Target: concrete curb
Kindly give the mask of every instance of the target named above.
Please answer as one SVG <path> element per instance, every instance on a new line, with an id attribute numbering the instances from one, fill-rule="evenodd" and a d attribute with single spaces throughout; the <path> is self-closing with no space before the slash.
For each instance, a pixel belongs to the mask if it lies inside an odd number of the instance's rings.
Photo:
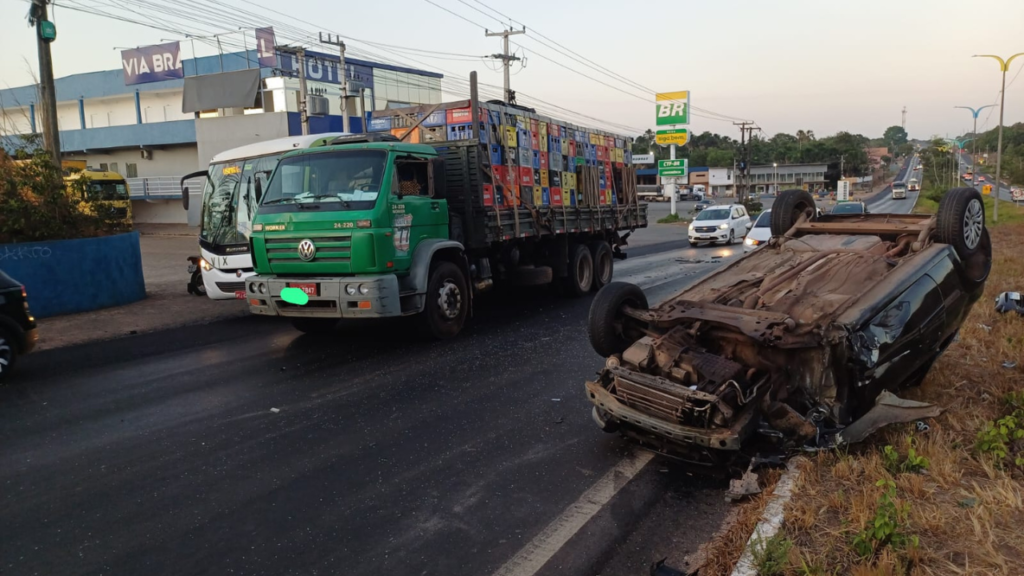
<path id="1" fill-rule="evenodd" d="M 789 461 L 786 471 L 779 480 L 776 485 L 771 499 L 766 506 L 761 518 L 755 527 L 736 566 L 730 576 L 758 576 L 754 561 L 754 546 L 763 541 L 767 541 L 778 533 L 784 520 L 784 508 L 791 498 L 793 486 L 799 474 L 799 466 L 805 459 L 797 457 Z"/>

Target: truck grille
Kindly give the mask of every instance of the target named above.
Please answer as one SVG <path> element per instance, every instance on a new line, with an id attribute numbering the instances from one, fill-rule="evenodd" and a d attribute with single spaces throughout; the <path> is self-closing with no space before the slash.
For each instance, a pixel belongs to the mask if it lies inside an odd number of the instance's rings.
<path id="1" fill-rule="evenodd" d="M 270 264 L 294 264 L 306 262 L 299 258 L 298 245 L 302 240 L 307 239 L 312 241 L 316 249 L 314 258 L 307 262 L 316 263 L 349 263 L 351 258 L 351 232 L 346 232 L 333 236 L 307 236 L 283 238 L 266 238 L 265 243 L 267 257 Z"/>

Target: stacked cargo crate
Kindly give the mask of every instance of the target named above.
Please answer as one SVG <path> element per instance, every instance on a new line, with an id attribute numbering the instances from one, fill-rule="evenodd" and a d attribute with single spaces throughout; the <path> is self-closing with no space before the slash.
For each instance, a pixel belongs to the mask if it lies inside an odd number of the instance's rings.
<path id="1" fill-rule="evenodd" d="M 478 138 L 490 168 L 491 182 L 483 184 L 483 206 L 503 208 L 523 203 L 535 206 L 572 206 L 615 205 L 621 202 L 623 168 L 631 163 L 628 138 L 552 119 L 505 105 L 489 103 L 481 104 L 478 130 L 472 130 L 471 111 L 466 102 L 442 106 L 432 111 L 430 106 L 374 112 L 368 124 L 369 132 L 389 131 L 400 139 L 429 111 L 428 116 L 404 139 L 409 142 L 436 145 L 440 142 Z"/>

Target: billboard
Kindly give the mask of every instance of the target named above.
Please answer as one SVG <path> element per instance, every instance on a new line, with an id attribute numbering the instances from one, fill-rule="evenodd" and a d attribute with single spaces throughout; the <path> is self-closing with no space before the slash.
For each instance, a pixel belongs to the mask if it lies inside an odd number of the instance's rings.
<path id="1" fill-rule="evenodd" d="M 277 58 L 275 48 L 276 45 L 274 32 L 272 27 L 256 28 L 255 33 L 257 54 L 260 67 L 268 67 L 272 68 L 277 66 Z"/>
<path id="2" fill-rule="evenodd" d="M 688 159 L 679 159 L 677 160 L 662 160 L 658 161 L 658 175 L 661 177 L 683 177 L 687 176 L 688 170 Z"/>
<path id="3" fill-rule="evenodd" d="M 307 54 L 305 61 L 305 74 L 307 80 L 332 84 L 340 84 L 340 76 L 338 72 L 339 58 L 329 59 L 322 57 L 311 56 Z M 350 90 L 357 87 L 351 86 L 352 81 L 364 87 L 373 88 L 373 72 L 372 67 L 346 62 L 347 76 L 350 84 Z M 278 55 L 279 66 L 286 74 L 298 76 L 299 66 L 297 57 L 292 54 L 282 53 Z"/>
<path id="4" fill-rule="evenodd" d="M 666 93 L 656 93 L 656 126 L 681 125 L 689 125 L 689 117 L 690 99 L 688 91 L 678 91 Z"/>
<path id="5" fill-rule="evenodd" d="M 632 164 L 636 165 L 647 164 L 654 164 L 655 160 L 654 154 L 632 154 Z"/>
<path id="6" fill-rule="evenodd" d="M 688 140 L 688 129 L 671 129 L 667 130 L 657 130 L 655 142 L 660 145 L 668 145 L 672 144 L 681 145 L 685 145 Z"/>
<path id="7" fill-rule="evenodd" d="M 125 85 L 134 85 L 183 78 L 184 74 L 180 54 L 179 41 L 164 44 L 140 47 L 135 49 L 123 50 L 121 54 L 124 75 Z"/>

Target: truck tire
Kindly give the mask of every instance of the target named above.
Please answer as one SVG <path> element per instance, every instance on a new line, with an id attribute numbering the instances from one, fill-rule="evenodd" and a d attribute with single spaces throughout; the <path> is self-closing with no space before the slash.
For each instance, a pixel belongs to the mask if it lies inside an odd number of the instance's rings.
<path id="1" fill-rule="evenodd" d="M 612 281 L 614 269 L 612 251 L 608 242 L 604 241 L 595 241 L 590 244 L 590 250 L 593 262 L 594 270 L 593 290 L 599 290 Z"/>
<path id="2" fill-rule="evenodd" d="M 588 320 L 588 337 L 593 348 L 600 356 L 607 357 L 624 352 L 634 341 L 625 335 L 624 324 L 625 318 L 621 311 L 623 305 L 644 310 L 648 309 L 648 301 L 642 289 L 634 284 L 622 282 L 612 282 L 600 290 L 592 303 Z"/>
<path id="3" fill-rule="evenodd" d="M 580 297 L 590 292 L 594 279 L 594 261 L 588 248 L 582 244 L 570 245 L 568 273 L 564 280 L 565 287 L 568 294 L 573 297 Z"/>
<path id="4" fill-rule="evenodd" d="M 291 323 L 295 329 L 308 334 L 324 334 L 333 331 L 337 324 L 338 320 L 334 318 L 292 318 Z"/>
<path id="5" fill-rule="evenodd" d="M 9 378 L 14 369 L 18 359 L 19 351 L 19 344 L 10 330 L 0 326 L 0 384 L 6 382 Z"/>
<path id="6" fill-rule="evenodd" d="M 977 252 L 982 243 L 982 238 L 985 227 L 985 212 L 981 194 L 974 188 L 965 188 L 950 189 L 940 201 L 937 213 L 937 238 L 939 242 L 951 245 L 962 260 L 966 260 Z"/>
<path id="7" fill-rule="evenodd" d="M 770 229 L 773 237 L 784 235 L 795 224 L 802 214 L 808 214 L 811 221 L 816 220 L 815 202 L 813 196 L 807 191 L 796 189 L 781 191 L 773 203 L 770 217 Z"/>
<path id="8" fill-rule="evenodd" d="M 458 265 L 447 261 L 436 261 L 432 264 L 428 282 L 424 309 L 421 315 L 424 330 L 430 337 L 440 340 L 452 338 L 459 334 L 465 323 L 469 310 L 469 295 L 466 278 Z"/>

